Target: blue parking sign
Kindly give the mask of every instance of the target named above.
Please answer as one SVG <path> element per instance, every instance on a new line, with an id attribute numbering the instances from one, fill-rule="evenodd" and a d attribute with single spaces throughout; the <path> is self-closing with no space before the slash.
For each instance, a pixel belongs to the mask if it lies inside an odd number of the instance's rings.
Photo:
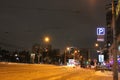
<path id="1" fill-rule="evenodd" d="M 105 28 L 97 28 L 97 35 L 105 35 Z"/>

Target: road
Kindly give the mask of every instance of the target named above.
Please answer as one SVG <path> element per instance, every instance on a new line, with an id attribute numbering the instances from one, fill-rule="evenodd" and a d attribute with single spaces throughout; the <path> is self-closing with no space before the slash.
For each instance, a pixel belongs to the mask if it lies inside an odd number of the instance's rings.
<path id="1" fill-rule="evenodd" d="M 108 76 L 102 75 L 98 75 L 99 73 L 93 70 L 88 69 L 84 69 L 77 67 L 76 68 L 63 66 L 48 65 L 46 64 L 25 64 L 9 63 L 0 63 L 0 80 L 102 80 L 100 79 L 105 80 L 112 80 L 112 78 L 111 74 L 107 75 Z"/>

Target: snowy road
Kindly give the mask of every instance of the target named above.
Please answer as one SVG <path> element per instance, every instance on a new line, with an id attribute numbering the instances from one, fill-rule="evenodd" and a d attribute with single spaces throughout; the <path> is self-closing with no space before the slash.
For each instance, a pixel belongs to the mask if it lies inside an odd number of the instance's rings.
<path id="1" fill-rule="evenodd" d="M 107 73 L 104 72 L 104 73 L 94 71 L 94 70 L 83 69 L 79 68 L 73 68 L 62 66 L 47 65 L 43 64 L 16 64 L 0 63 L 0 80 L 112 80 L 112 74 L 111 72 Z"/>

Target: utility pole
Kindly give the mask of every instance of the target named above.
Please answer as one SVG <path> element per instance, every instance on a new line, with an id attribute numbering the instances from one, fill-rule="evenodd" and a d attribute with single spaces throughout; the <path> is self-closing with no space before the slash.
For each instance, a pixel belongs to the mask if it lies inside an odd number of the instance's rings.
<path id="1" fill-rule="evenodd" d="M 113 53 L 113 63 L 114 61 L 113 66 L 113 80 L 118 80 L 118 69 L 117 56 L 117 42 L 116 38 L 117 40 L 116 35 L 116 29 L 115 31 L 116 27 L 116 13 L 114 0 L 112 0 L 112 21 L 113 35 L 113 42 L 114 46 Z"/>
<path id="2" fill-rule="evenodd" d="M 65 49 L 64 56 L 64 65 L 66 65 L 66 51 Z"/>

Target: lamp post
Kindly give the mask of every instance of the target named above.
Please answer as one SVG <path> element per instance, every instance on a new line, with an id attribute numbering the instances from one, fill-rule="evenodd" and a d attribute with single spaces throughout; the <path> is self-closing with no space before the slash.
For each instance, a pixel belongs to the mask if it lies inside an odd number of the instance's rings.
<path id="1" fill-rule="evenodd" d="M 65 50 L 65 51 L 64 55 L 65 54 L 64 59 L 64 63 L 66 66 L 66 64 L 67 52 L 70 52 L 70 48 L 68 46 Z"/>
<path id="2" fill-rule="evenodd" d="M 113 55 L 113 63 L 114 61 L 113 66 L 113 80 L 118 80 L 118 70 L 117 57 L 117 46 L 116 33 L 116 29 L 115 31 L 116 25 L 116 20 L 115 22 L 116 18 L 115 14 L 116 16 L 115 5 L 114 0 L 112 0 L 112 21 L 113 35 L 113 40 L 114 48 L 113 52 L 114 50 Z"/>
<path id="3" fill-rule="evenodd" d="M 76 49 L 74 52 L 74 60 L 76 60 L 76 56 L 78 52 Z"/>
<path id="4" fill-rule="evenodd" d="M 50 41 L 50 39 L 47 35 L 45 38 L 44 36 L 45 48 L 46 48 L 45 50 L 47 53 L 49 45 Z"/>
<path id="5" fill-rule="evenodd" d="M 66 66 L 66 49 L 64 55 L 65 55 L 64 58 L 64 63 Z"/>
<path id="6" fill-rule="evenodd" d="M 47 36 L 45 36 L 44 39 L 44 50 L 45 52 L 44 59 L 46 59 L 45 62 L 48 63 L 49 63 L 49 56 L 50 58 L 49 54 L 50 48 L 51 50 L 50 43 L 50 38 Z"/>

